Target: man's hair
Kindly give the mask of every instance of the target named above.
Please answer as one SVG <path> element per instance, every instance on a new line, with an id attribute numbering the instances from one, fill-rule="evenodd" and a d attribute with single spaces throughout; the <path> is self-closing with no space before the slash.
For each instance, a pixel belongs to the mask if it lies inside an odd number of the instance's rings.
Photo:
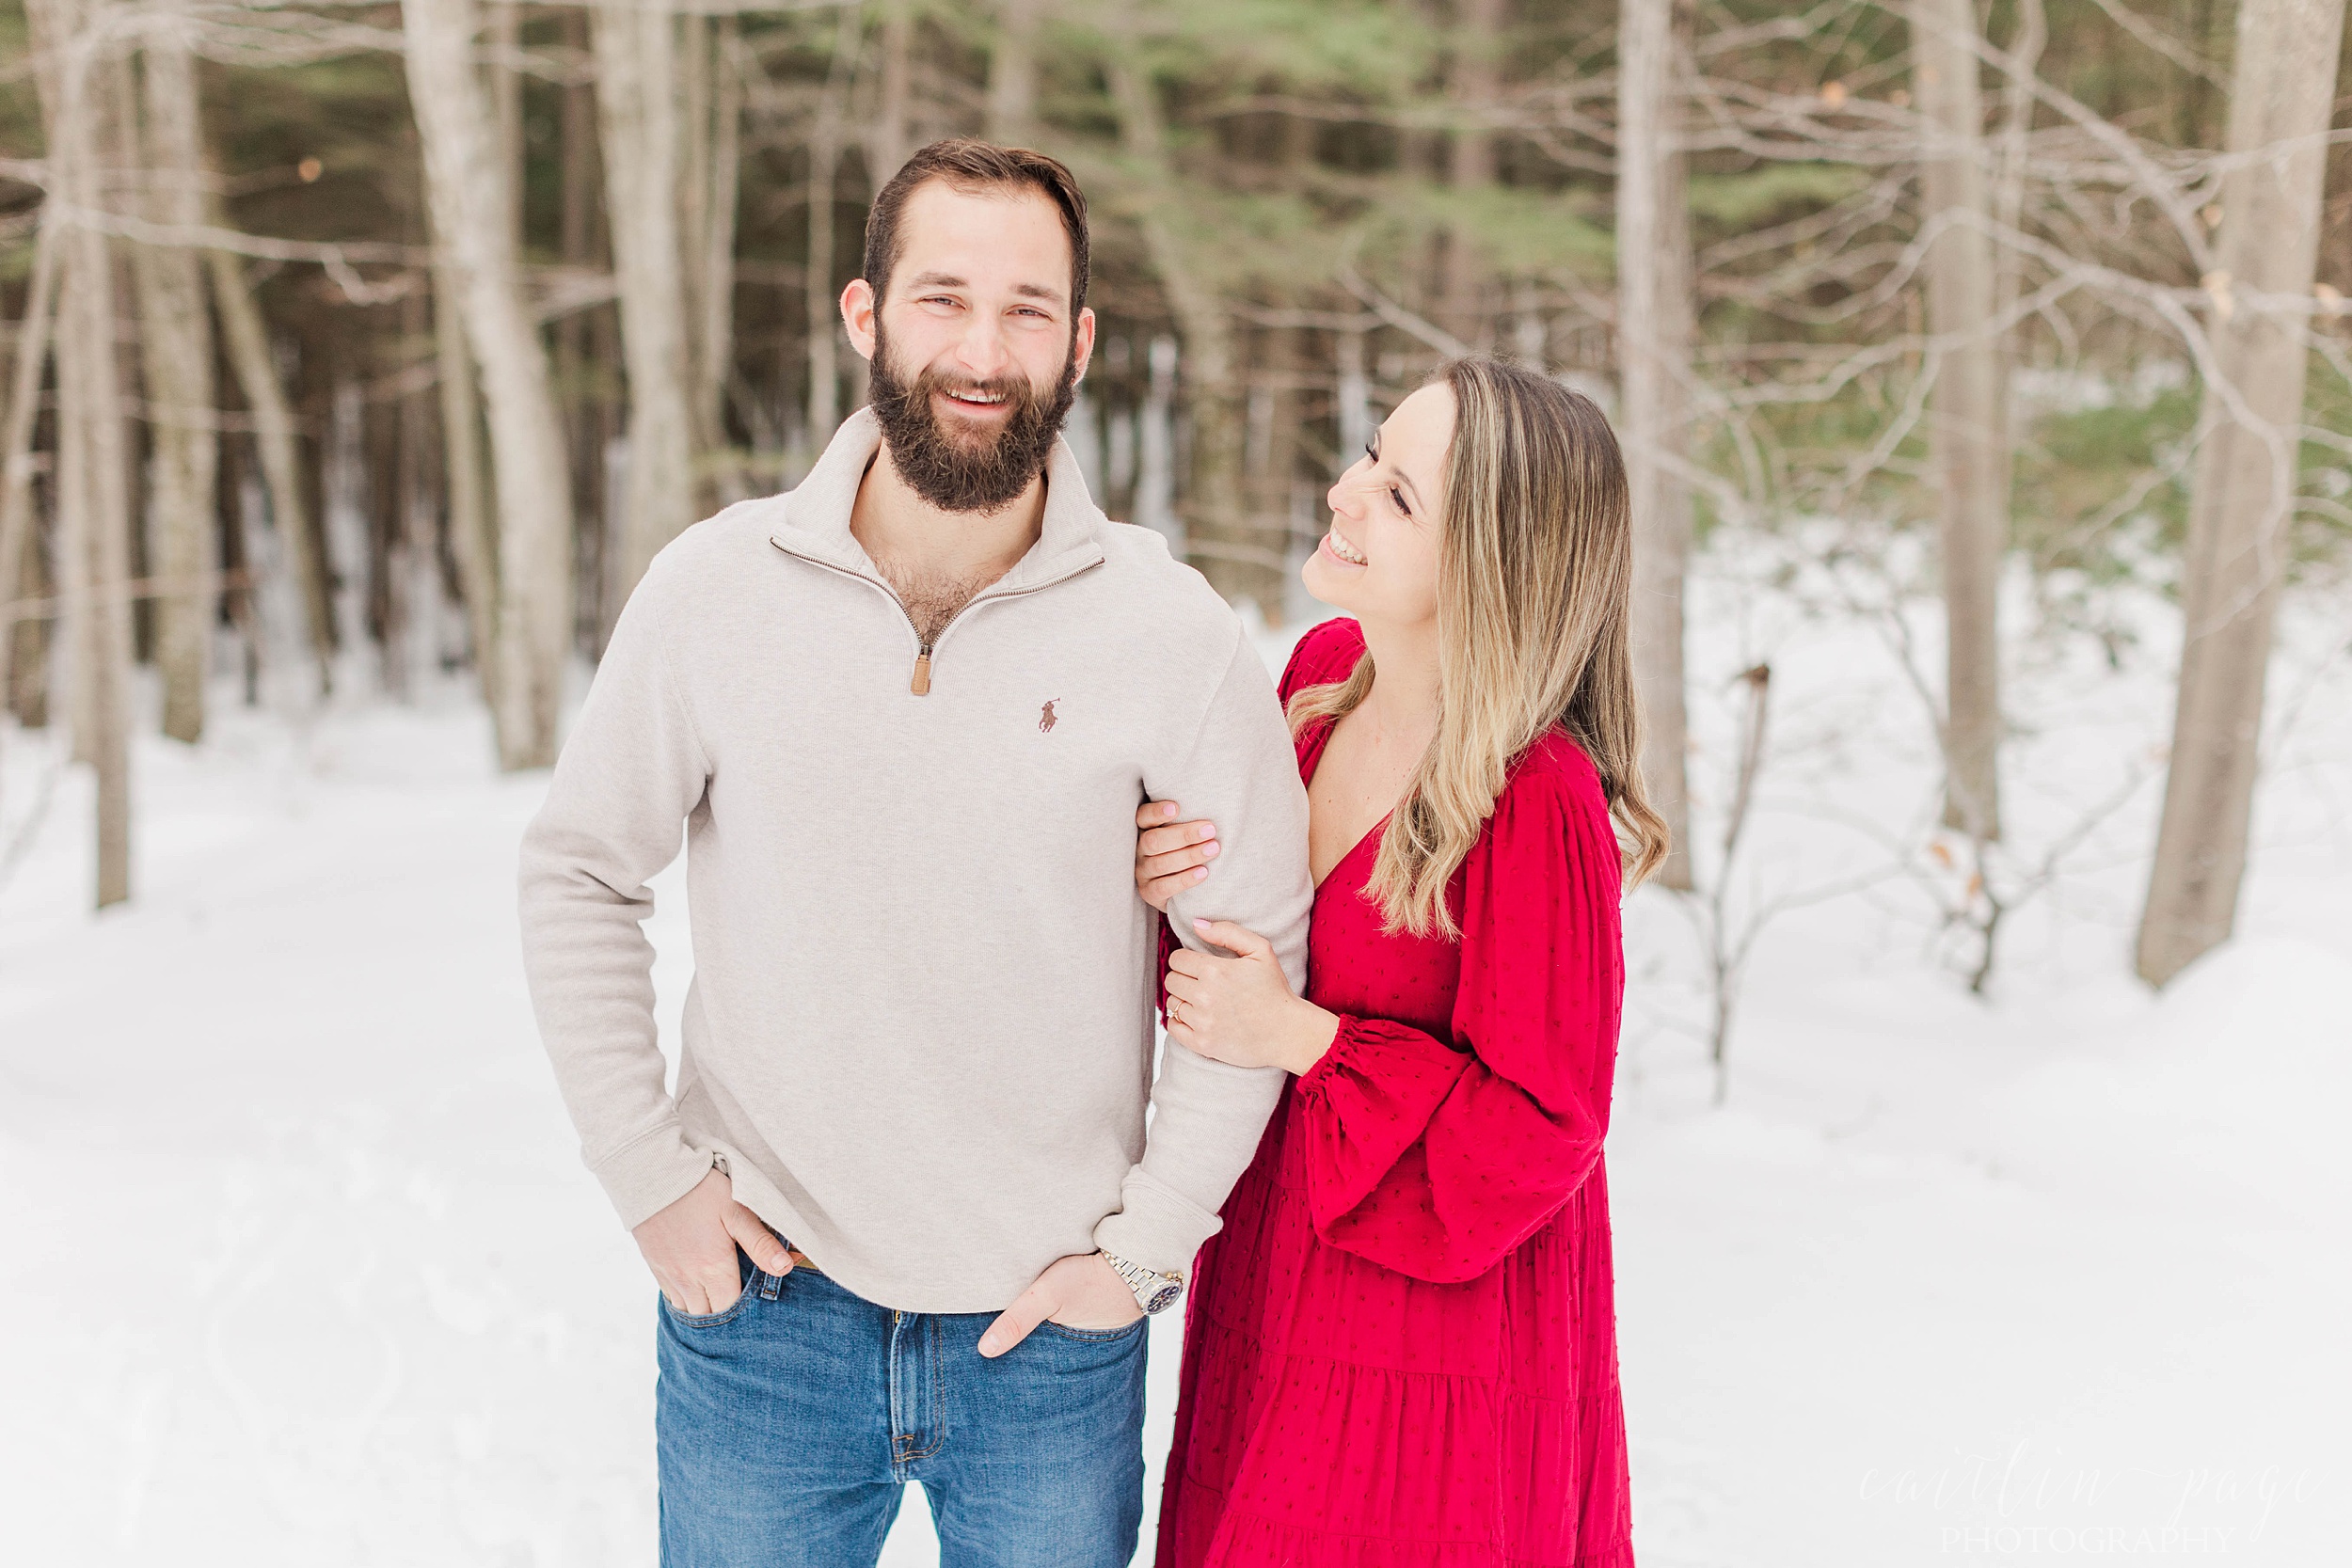
<path id="1" fill-rule="evenodd" d="M 965 195 L 1007 189 L 1036 191 L 1052 200 L 1060 213 L 1073 253 L 1071 308 L 1073 332 L 1077 314 L 1086 305 L 1089 264 L 1086 200 L 1073 175 L 1062 163 L 1043 153 L 966 138 L 945 138 L 915 151 L 881 189 L 870 209 L 865 237 L 864 277 L 874 292 L 877 307 L 886 298 L 889 277 L 900 258 L 899 221 L 907 200 L 921 186 L 936 180 Z"/>

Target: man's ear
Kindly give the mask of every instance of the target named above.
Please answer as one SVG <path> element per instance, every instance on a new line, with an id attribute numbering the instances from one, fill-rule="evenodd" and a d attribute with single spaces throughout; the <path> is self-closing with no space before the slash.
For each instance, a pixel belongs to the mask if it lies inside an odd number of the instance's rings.
<path id="1" fill-rule="evenodd" d="M 864 278 L 855 278 L 846 285 L 839 298 L 839 309 L 850 344 L 861 356 L 870 362 L 874 358 L 875 346 L 874 325 L 877 302 L 870 285 Z"/>
<path id="2" fill-rule="evenodd" d="M 1082 382 L 1088 371 L 1096 335 L 1096 317 L 1090 307 L 1080 310 L 1074 330 L 1073 359 L 1077 380 Z"/>

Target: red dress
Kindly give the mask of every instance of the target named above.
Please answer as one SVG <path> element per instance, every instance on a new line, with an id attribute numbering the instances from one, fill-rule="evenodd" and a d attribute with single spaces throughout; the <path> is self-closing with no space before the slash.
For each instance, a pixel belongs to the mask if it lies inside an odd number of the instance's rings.
<path id="1" fill-rule="evenodd" d="M 1602 1159 L 1622 995 L 1619 853 L 1596 768 L 1557 731 L 1516 763 L 1482 835 L 1448 889 L 1461 942 L 1384 935 L 1379 907 L 1359 894 L 1376 856 L 1378 828 L 1338 862 L 1317 892 L 1311 924 L 1309 999 L 1343 1018 L 1333 1047 L 1286 1093 L 1196 1264 L 1159 1529 L 1157 1568 L 1519 1568 L 1523 1565 L 1630 1568 L 1629 1479 L 1615 1349 L 1610 1235 Z M 1280 691 L 1344 678 L 1364 651 L 1358 625 L 1341 619 L 1309 632 L 1291 659 Z M 1314 725 L 1297 740 L 1301 773 L 1311 780 L 1331 726 Z"/>

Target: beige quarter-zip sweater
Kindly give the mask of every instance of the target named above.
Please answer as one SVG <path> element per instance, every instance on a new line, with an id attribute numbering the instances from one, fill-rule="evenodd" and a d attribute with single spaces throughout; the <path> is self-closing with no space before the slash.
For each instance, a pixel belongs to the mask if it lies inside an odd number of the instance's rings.
<path id="1" fill-rule="evenodd" d="M 540 1028 L 590 1166 L 631 1227 L 683 1195 L 718 1164 L 740 1200 L 852 1292 L 904 1311 L 995 1311 L 1058 1257 L 1103 1248 L 1158 1270 L 1188 1269 L 1280 1091 L 1279 1070 L 1232 1069 L 1171 1045 L 1153 1070 L 1155 921 L 1132 884 L 1136 805 L 1149 795 L 1216 822 L 1222 852 L 1204 886 L 1175 900 L 1179 931 L 1196 915 L 1235 920 L 1266 936 L 1299 986 L 1310 902 L 1305 798 L 1271 681 L 1232 611 L 1150 531 L 1105 520 L 1065 443 L 1054 449 L 1041 539 L 924 649 L 895 594 L 849 531 L 852 501 L 881 437 L 870 411 L 847 421 L 801 487 L 728 508 L 663 549 L 628 603 L 521 850 L 524 957 Z M 647 881 L 676 856 L 684 829 L 694 966 L 675 1095 L 667 1088 L 652 1008 Z"/>

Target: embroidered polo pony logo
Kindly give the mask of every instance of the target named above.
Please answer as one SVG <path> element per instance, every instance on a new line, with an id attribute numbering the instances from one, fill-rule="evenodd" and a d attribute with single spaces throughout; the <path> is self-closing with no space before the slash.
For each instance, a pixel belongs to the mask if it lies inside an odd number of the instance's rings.
<path id="1" fill-rule="evenodd" d="M 1043 705 L 1038 726 L 1041 733 L 1050 733 L 1057 722 L 1056 706 L 1059 699 L 1047 701 Z"/>

